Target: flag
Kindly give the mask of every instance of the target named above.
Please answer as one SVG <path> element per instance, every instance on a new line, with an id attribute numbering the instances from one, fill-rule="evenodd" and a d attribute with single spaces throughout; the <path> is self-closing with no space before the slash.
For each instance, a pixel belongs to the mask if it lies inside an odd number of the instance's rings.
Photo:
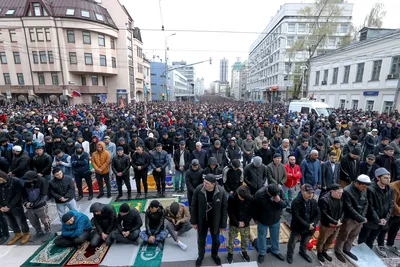
<path id="1" fill-rule="evenodd" d="M 79 92 L 75 90 L 73 91 L 71 96 L 74 97 L 81 97 L 81 93 L 79 93 Z"/>

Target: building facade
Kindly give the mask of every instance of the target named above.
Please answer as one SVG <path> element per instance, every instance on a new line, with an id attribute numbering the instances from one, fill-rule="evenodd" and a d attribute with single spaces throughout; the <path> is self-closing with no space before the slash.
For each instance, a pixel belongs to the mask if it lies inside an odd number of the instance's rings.
<path id="1" fill-rule="evenodd" d="M 169 100 L 172 101 L 183 100 L 187 100 L 187 96 L 188 97 L 192 96 L 192 92 L 189 92 L 190 88 L 188 84 L 188 79 L 178 70 L 172 70 L 168 72 L 169 78 L 170 97 Z"/>
<path id="2" fill-rule="evenodd" d="M 247 86 L 246 90 L 250 101 L 261 101 L 272 102 L 284 100 L 286 88 L 288 92 L 292 91 L 295 83 L 300 81 L 301 73 L 300 69 L 308 57 L 309 51 L 299 51 L 290 56 L 287 50 L 292 47 L 295 42 L 310 37 L 311 30 L 311 24 L 316 19 L 312 17 L 308 18 L 299 15 L 299 11 L 312 4 L 297 3 L 299 4 L 284 4 L 266 27 L 263 32 L 250 47 L 249 52 L 249 57 Z M 336 26 L 335 33 L 327 39 L 327 42 L 319 46 L 318 53 L 323 53 L 337 48 L 348 33 L 352 15 L 353 5 L 348 3 L 341 4 L 343 8 L 341 16 L 336 19 Z M 285 77 L 290 76 L 289 80 L 285 82 Z"/>
<path id="3" fill-rule="evenodd" d="M 241 62 L 238 60 L 232 67 L 231 87 L 230 88 L 230 97 L 232 97 L 236 99 L 237 100 L 244 99 L 245 94 L 246 90 L 247 76 L 247 62 Z"/>
<path id="4" fill-rule="evenodd" d="M 100 4 L 90 0 L 54 0 L 50 2 L 45 0 L 29 1 L 14 1 L 0 0 L 0 53 L 3 65 L 0 71 L 0 90 L 3 100 L 28 102 L 33 101 L 40 103 L 68 103 L 72 104 L 102 102 L 119 102 L 129 103 L 135 96 L 133 79 L 134 73 L 133 47 L 131 43 L 134 31 L 133 20 L 125 8 L 116 0 L 103 0 Z M 81 97 L 70 97 L 75 90 Z"/>
<path id="5" fill-rule="evenodd" d="M 164 74 L 165 70 L 165 64 L 161 62 L 158 62 L 152 61 L 150 65 L 151 79 L 150 84 L 151 82 L 151 97 L 152 101 L 159 101 L 163 100 L 163 93 L 164 95 L 164 100 L 166 99 L 165 78 Z"/>
<path id="6" fill-rule="evenodd" d="M 170 68 L 177 70 L 187 78 L 188 88 L 188 92 L 193 95 L 194 93 L 195 74 L 195 70 L 193 66 L 188 66 L 186 62 L 184 61 L 180 61 L 176 62 L 172 62 L 172 67 Z"/>
<path id="7" fill-rule="evenodd" d="M 220 60 L 220 81 L 223 82 L 228 82 L 228 59 L 223 58 L 223 59 Z"/>
<path id="8" fill-rule="evenodd" d="M 322 101 L 333 107 L 339 108 L 369 110 L 381 112 L 390 112 L 392 108 L 399 109 L 398 93 L 400 72 L 400 30 L 395 30 L 382 34 L 372 34 L 378 30 L 365 28 L 360 32 L 360 36 L 366 35 L 379 37 L 366 39 L 312 59 L 309 83 L 309 94 L 312 94 L 318 101 Z"/>
<path id="9" fill-rule="evenodd" d="M 195 82 L 195 95 L 199 96 L 204 95 L 205 87 L 204 82 L 204 78 L 197 78 Z"/>

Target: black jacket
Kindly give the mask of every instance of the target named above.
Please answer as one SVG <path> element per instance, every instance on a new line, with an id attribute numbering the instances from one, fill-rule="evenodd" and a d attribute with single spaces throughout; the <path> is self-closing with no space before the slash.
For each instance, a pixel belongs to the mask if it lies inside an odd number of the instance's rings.
<path id="1" fill-rule="evenodd" d="M 262 158 L 262 163 L 266 166 L 272 162 L 272 157 L 273 157 L 271 149 L 268 148 L 268 149 L 261 148 L 255 152 L 255 156 L 258 156 Z"/>
<path id="2" fill-rule="evenodd" d="M 218 149 L 214 146 L 212 146 L 209 151 L 209 155 L 208 156 L 209 158 L 212 157 L 216 158 L 219 165 L 223 167 L 226 166 L 227 162 L 227 160 L 225 151 L 226 150 L 221 147 Z"/>
<path id="3" fill-rule="evenodd" d="M 228 202 L 228 210 L 229 222 L 231 226 L 239 227 L 239 221 L 243 221 L 245 225 L 245 227 L 249 226 L 250 220 L 252 219 L 252 215 L 250 207 L 251 207 L 252 198 L 251 196 L 248 198 L 241 201 L 238 196 L 237 192 L 235 192 L 229 197 Z"/>
<path id="4" fill-rule="evenodd" d="M 186 184 L 188 192 L 192 192 L 193 193 L 198 186 L 203 183 L 203 176 L 202 178 L 203 170 L 200 166 L 199 169 L 195 171 L 191 168 L 188 168 L 190 169 L 186 171 Z"/>
<path id="5" fill-rule="evenodd" d="M 189 168 L 191 163 L 191 157 L 190 152 L 186 149 L 183 150 L 183 152 L 179 149 L 177 150 L 176 150 L 173 156 L 173 160 L 175 167 L 176 170 L 179 170 L 179 165 L 181 153 L 182 153 L 183 153 L 184 160 L 185 166 L 184 164 L 184 169 L 186 172 Z"/>
<path id="6" fill-rule="evenodd" d="M 128 231 L 131 233 L 136 230 L 139 230 L 143 223 L 140 215 L 136 208 L 134 208 L 124 216 L 123 216 L 119 213 L 116 220 L 117 228 L 121 233 L 124 231 Z"/>
<path id="7" fill-rule="evenodd" d="M 150 162 L 151 159 L 149 154 L 148 153 L 143 151 L 142 154 L 139 155 L 139 154 L 135 152 L 132 156 L 131 164 L 134 169 L 134 171 L 138 171 L 138 167 L 140 166 L 142 167 L 142 171 L 144 170 L 147 172 Z"/>
<path id="8" fill-rule="evenodd" d="M 360 160 L 358 159 L 355 160 L 351 159 L 350 154 L 347 154 L 347 155 L 341 158 L 340 165 L 341 166 L 340 173 L 340 180 L 350 183 L 356 180 L 360 173 Z M 355 167 L 354 164 L 354 160 L 355 162 Z"/>
<path id="9" fill-rule="evenodd" d="M 249 188 L 252 195 L 253 195 L 261 188 L 262 188 L 267 180 L 268 174 L 267 167 L 263 164 L 259 167 L 258 168 L 254 166 L 254 163 L 249 163 L 244 169 L 243 175 L 244 177 L 244 181 Z"/>
<path id="10" fill-rule="evenodd" d="M 344 202 L 344 206 L 345 214 L 344 222 L 350 219 L 362 224 L 365 220 L 368 209 L 369 203 L 368 205 L 367 191 L 362 192 L 355 187 L 354 182 L 344 188 L 342 197 Z"/>
<path id="11" fill-rule="evenodd" d="M 210 228 L 210 233 L 219 233 L 219 229 L 225 229 L 227 225 L 227 211 L 228 207 L 227 194 L 224 189 L 220 186 L 216 184 L 213 197 L 212 210 L 210 211 L 212 215 L 213 221 L 212 228 Z M 206 191 L 203 185 L 199 185 L 194 192 L 191 205 L 191 225 L 198 225 L 199 231 L 203 231 L 209 227 L 206 220 L 206 215 L 208 208 Z"/>
<path id="12" fill-rule="evenodd" d="M 199 151 L 196 149 L 191 153 L 192 159 L 198 159 L 200 164 L 201 168 L 204 168 L 203 169 L 207 167 L 208 157 L 207 152 L 204 150 Z"/>
<path id="13" fill-rule="evenodd" d="M 259 221 L 262 224 L 266 226 L 271 226 L 279 222 L 281 217 L 282 211 L 287 205 L 287 200 L 285 194 L 282 189 L 280 191 L 278 195 L 282 199 L 278 203 L 272 200 L 270 196 L 267 192 L 267 187 L 261 187 L 256 193 L 254 197 L 252 205 L 251 204 L 253 218 L 255 221 Z"/>
<path id="14" fill-rule="evenodd" d="M 162 149 L 168 153 L 168 154 L 172 154 L 173 152 L 173 143 L 172 139 L 168 138 L 166 139 L 162 137 L 159 142 L 162 144 Z"/>
<path id="15" fill-rule="evenodd" d="M 235 171 L 231 165 L 229 165 L 223 169 L 223 181 L 224 187 L 227 192 L 228 193 L 232 191 L 234 191 L 243 184 L 243 169 L 239 168 Z"/>
<path id="16" fill-rule="evenodd" d="M 320 211 L 316 200 L 313 197 L 310 201 L 310 207 L 309 222 L 306 221 L 306 203 L 300 191 L 297 197 L 293 201 L 291 207 L 292 215 L 291 226 L 291 230 L 297 233 L 301 234 L 305 234 L 309 233 L 311 236 L 315 231 L 315 227 L 314 230 L 309 230 L 310 223 L 316 227 L 320 219 Z"/>
<path id="17" fill-rule="evenodd" d="M 74 199 L 75 193 L 75 185 L 74 185 L 72 177 L 67 175 L 64 175 L 63 179 L 53 178 L 50 182 L 49 190 L 50 196 L 54 198 L 56 203 L 67 203 L 71 200 Z M 69 200 L 67 202 L 63 202 L 59 200 L 62 197 L 66 198 Z"/>
<path id="18" fill-rule="evenodd" d="M 186 141 L 186 148 L 190 151 L 188 152 L 192 152 L 196 149 L 196 145 L 197 139 L 193 138 L 187 138 Z"/>
<path id="19" fill-rule="evenodd" d="M 42 157 L 37 155 L 33 158 L 32 163 L 33 166 L 37 172 L 38 173 L 40 173 L 44 175 L 50 175 L 51 173 L 52 161 L 53 161 L 51 156 L 46 153 L 43 153 Z"/>
<path id="20" fill-rule="evenodd" d="M 149 237 L 153 235 L 156 236 L 160 231 L 164 230 L 164 219 L 165 221 L 164 209 L 162 205 L 160 204 L 158 209 L 155 213 L 151 213 L 150 210 L 150 206 L 147 210 L 145 216 L 145 224 L 146 232 Z M 152 235 L 151 230 L 155 230 L 155 231 Z"/>
<path id="21" fill-rule="evenodd" d="M 392 182 L 397 180 L 397 173 L 396 166 L 395 162 L 396 160 L 394 156 L 388 156 L 385 154 L 381 155 L 378 155 L 375 162 L 378 166 L 384 168 L 390 172 L 391 176 L 391 180 Z"/>
<path id="22" fill-rule="evenodd" d="M 24 187 L 24 189 L 22 193 L 23 199 L 23 203 L 24 205 L 29 202 L 30 204 L 30 208 L 33 209 L 37 209 L 46 206 L 48 197 L 48 189 L 49 185 L 48 181 L 44 179 L 44 178 L 37 175 L 32 179 L 32 183 L 25 182 Z"/>
<path id="23" fill-rule="evenodd" d="M 339 183 L 340 175 L 340 163 L 335 162 L 335 167 L 334 172 L 332 171 L 331 162 L 328 160 L 321 165 L 322 175 L 322 188 L 326 188 L 325 187 L 329 188 L 332 184 L 337 183 Z"/>
<path id="24" fill-rule="evenodd" d="M 18 207 L 22 208 L 22 197 L 23 187 L 19 179 L 7 176 L 6 178 L 7 182 L 3 184 L 0 184 L 0 208 L 4 207 L 8 207 L 10 210 L 14 208 L 18 208 Z"/>
<path id="25" fill-rule="evenodd" d="M 22 178 L 25 173 L 30 170 L 30 159 L 28 154 L 26 151 L 22 151 L 18 156 L 14 155 L 14 157 L 9 167 L 9 171 L 13 173 L 16 176 L 14 177 Z"/>
<path id="26" fill-rule="evenodd" d="M 360 163 L 360 174 L 364 174 L 370 177 L 371 181 L 374 181 L 375 179 L 375 170 L 379 168 L 379 166 L 375 163 L 373 164 L 368 173 L 368 163 L 364 161 Z M 396 172 L 397 174 L 397 171 Z M 400 172 L 399 173 L 400 175 Z"/>
<path id="27" fill-rule="evenodd" d="M 364 226 L 368 228 L 377 229 L 379 228 L 379 223 L 380 219 L 384 219 L 387 221 L 386 225 L 382 226 L 384 229 L 388 229 L 389 224 L 388 223 L 389 219 L 391 218 L 394 207 L 394 191 L 392 187 L 386 186 L 383 192 L 377 184 L 378 183 L 372 183 L 368 188 L 367 192 L 369 206 L 367 214 L 367 218 L 368 222 Z"/>
<path id="28" fill-rule="evenodd" d="M 320 207 L 321 217 L 321 224 L 325 226 L 326 227 L 331 227 L 329 224 L 337 225 L 339 218 L 341 222 L 343 222 L 344 216 L 344 209 L 343 198 L 339 199 L 336 199 L 332 197 L 330 192 L 326 193 L 326 194 L 319 198 L 318 203 L 319 209 Z M 337 208 L 338 206 L 338 211 L 334 213 L 332 208 Z M 337 218 L 335 218 L 334 214 L 338 214 Z"/>
<path id="29" fill-rule="evenodd" d="M 97 232 L 101 235 L 101 233 L 110 234 L 117 227 L 116 222 L 117 222 L 117 218 L 115 209 L 112 205 L 108 204 L 102 204 L 97 202 L 92 204 L 90 208 L 90 212 L 93 213 L 92 224 L 95 226 Z M 97 211 L 101 211 L 101 215 L 97 215 L 93 212 Z"/>
<path id="30" fill-rule="evenodd" d="M 123 175 L 129 175 L 130 167 L 130 163 L 129 156 L 125 154 L 124 153 L 121 157 L 119 156 L 118 155 L 112 158 L 112 171 L 116 174 L 120 172 L 122 172 Z"/>

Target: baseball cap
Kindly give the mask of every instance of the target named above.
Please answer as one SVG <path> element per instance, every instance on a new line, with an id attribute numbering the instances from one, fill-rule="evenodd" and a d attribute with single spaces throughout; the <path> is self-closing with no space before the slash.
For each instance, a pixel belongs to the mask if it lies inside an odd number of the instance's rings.
<path id="1" fill-rule="evenodd" d="M 308 193 L 314 193 L 314 191 L 313 187 L 309 184 L 304 184 L 301 186 L 301 190 Z"/>

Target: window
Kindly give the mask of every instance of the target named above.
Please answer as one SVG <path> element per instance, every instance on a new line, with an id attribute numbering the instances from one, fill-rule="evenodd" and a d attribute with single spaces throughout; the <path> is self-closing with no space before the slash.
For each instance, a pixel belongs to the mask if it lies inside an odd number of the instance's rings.
<path id="1" fill-rule="evenodd" d="M 392 111 L 393 106 L 393 102 L 391 101 L 384 101 L 383 109 L 383 113 L 391 113 Z"/>
<path id="2" fill-rule="evenodd" d="M 333 71 L 332 84 L 337 84 L 338 76 L 338 68 L 334 68 Z"/>
<path id="3" fill-rule="evenodd" d="M 373 68 L 371 80 L 374 81 L 379 81 L 380 73 L 382 65 L 382 60 L 378 60 L 373 62 Z"/>
<path id="4" fill-rule="evenodd" d="M 327 69 L 325 70 L 324 71 L 323 84 L 325 84 L 326 85 L 328 80 L 329 70 Z"/>
<path id="5" fill-rule="evenodd" d="M 358 110 L 358 100 L 352 100 L 352 109 L 354 110 Z"/>
<path id="6" fill-rule="evenodd" d="M 105 86 L 106 86 L 106 76 L 102 76 L 102 85 Z"/>
<path id="7" fill-rule="evenodd" d="M 316 71 L 315 84 L 317 87 L 319 85 L 320 73 L 320 71 Z"/>
<path id="8" fill-rule="evenodd" d="M 17 40 L 16 31 L 14 30 L 9 30 L 10 40 L 12 42 L 17 42 Z"/>
<path id="9" fill-rule="evenodd" d="M 50 64 L 54 64 L 54 59 L 53 52 L 52 51 L 48 51 L 48 56 L 49 62 Z"/>
<path id="10" fill-rule="evenodd" d="M 24 85 L 24 78 L 22 73 L 17 73 L 18 84 L 20 85 Z"/>
<path id="11" fill-rule="evenodd" d="M 0 57 L 2 65 L 3 64 L 7 64 L 7 62 L 6 53 L 4 52 L 0 52 Z"/>
<path id="12" fill-rule="evenodd" d="M 14 60 L 15 64 L 21 64 L 21 61 L 19 52 L 13 52 Z"/>
<path id="13" fill-rule="evenodd" d="M 32 4 L 34 12 L 34 16 L 41 16 L 41 7 L 39 3 L 34 3 Z"/>
<path id="14" fill-rule="evenodd" d="M 50 29 L 49 28 L 45 28 L 45 33 L 46 41 L 51 41 L 51 36 Z"/>
<path id="15" fill-rule="evenodd" d="M 70 52 L 69 54 L 70 64 L 77 64 L 77 57 L 76 52 Z"/>
<path id="16" fill-rule="evenodd" d="M 73 9 L 67 9 L 66 14 L 66 15 L 73 16 L 75 12 L 75 10 Z"/>
<path id="17" fill-rule="evenodd" d="M 86 17 L 89 18 L 90 16 L 89 11 L 81 10 L 81 15 L 82 17 Z"/>
<path id="18" fill-rule="evenodd" d="M 39 62 L 38 52 L 36 51 L 32 51 L 33 60 L 34 64 L 38 64 Z"/>
<path id="19" fill-rule="evenodd" d="M 36 29 L 37 39 L 37 41 L 44 41 L 44 34 L 43 29 Z"/>
<path id="20" fill-rule="evenodd" d="M 91 53 L 86 53 L 84 54 L 85 60 L 85 64 L 87 65 L 91 65 L 93 64 L 92 55 Z"/>
<path id="21" fill-rule="evenodd" d="M 91 37 L 90 32 L 83 32 L 83 43 L 86 44 L 91 44 Z"/>
<path id="22" fill-rule="evenodd" d="M 74 30 L 67 30 L 67 37 L 68 43 L 75 43 L 75 41 Z"/>
<path id="23" fill-rule="evenodd" d="M 131 49 L 132 49 L 132 41 L 129 37 L 128 39 L 128 48 Z"/>
<path id="24" fill-rule="evenodd" d="M 287 40 L 287 46 L 292 46 L 294 43 L 294 37 L 288 37 Z"/>
<path id="25" fill-rule="evenodd" d="M 31 28 L 30 30 L 29 28 L 29 33 L 31 42 L 35 41 L 36 37 L 35 34 L 35 29 Z"/>
<path id="26" fill-rule="evenodd" d="M 298 25 L 298 32 L 301 33 L 302 33 L 306 32 L 306 24 L 301 23 L 299 24 Z"/>
<path id="27" fill-rule="evenodd" d="M 86 76 L 81 76 L 81 81 L 82 85 L 87 85 L 86 80 Z"/>
<path id="28" fill-rule="evenodd" d="M 15 9 L 8 9 L 8 10 L 5 15 L 9 15 L 9 16 L 14 14 L 15 13 Z"/>
<path id="29" fill-rule="evenodd" d="M 110 43 L 111 49 L 115 49 L 115 39 L 114 38 L 110 38 Z"/>
<path id="30" fill-rule="evenodd" d="M 96 14 L 96 19 L 100 21 L 104 21 L 103 15 L 99 14 L 96 13 L 95 16 Z"/>
<path id="31" fill-rule="evenodd" d="M 58 77 L 58 73 L 51 73 L 52 79 L 52 84 L 55 85 L 59 85 Z"/>
<path id="32" fill-rule="evenodd" d="M 116 58 L 114 57 L 112 57 L 112 68 L 116 68 Z"/>
<path id="33" fill-rule="evenodd" d="M 366 110 L 371 111 L 373 111 L 374 101 L 372 100 L 368 100 L 366 104 Z"/>
<path id="34" fill-rule="evenodd" d="M 364 68 L 365 63 L 360 63 L 357 65 L 357 69 L 356 80 L 355 82 L 362 82 L 363 78 Z"/>
<path id="35" fill-rule="evenodd" d="M 143 56 L 142 52 L 142 48 L 141 48 L 137 46 L 136 49 L 137 47 L 137 56 L 140 58 L 144 57 Z"/>
<path id="36" fill-rule="evenodd" d="M 293 23 L 288 23 L 288 32 L 295 32 L 295 24 Z"/>
<path id="37" fill-rule="evenodd" d="M 335 46 L 336 44 L 336 39 L 334 38 L 329 38 L 328 41 L 328 46 Z"/>
<path id="38" fill-rule="evenodd" d="M 391 74 L 397 75 L 397 79 L 399 77 L 400 69 L 400 56 L 396 56 L 392 58 L 392 62 L 391 66 L 390 73 Z"/>
<path id="39" fill-rule="evenodd" d="M 347 33 L 348 31 L 348 25 L 346 24 L 341 24 L 340 29 L 340 33 Z"/>
<path id="40" fill-rule="evenodd" d="M 138 63 L 137 65 L 138 69 L 139 74 L 140 73 L 143 73 L 143 66 L 142 65 Z"/>
<path id="41" fill-rule="evenodd" d="M 106 57 L 105 55 L 100 55 L 100 66 L 107 66 L 107 62 Z"/>
<path id="42" fill-rule="evenodd" d="M 10 74 L 8 73 L 3 73 L 4 80 L 5 84 L 11 84 Z"/>
<path id="43" fill-rule="evenodd" d="M 99 33 L 98 38 L 99 46 L 105 46 L 105 36 L 100 34 Z"/>
<path id="44" fill-rule="evenodd" d="M 346 66 L 345 65 L 344 70 L 343 83 L 346 84 L 349 82 L 350 69 L 350 65 Z"/>
<path id="45" fill-rule="evenodd" d="M 92 85 L 98 85 L 98 76 L 97 75 L 93 75 L 91 76 L 92 80 Z"/>
<path id="46" fill-rule="evenodd" d="M 133 53 L 131 48 L 128 48 L 128 57 L 132 58 L 133 57 Z"/>
<path id="47" fill-rule="evenodd" d="M 45 51 L 39 51 L 40 61 L 40 63 L 47 63 L 47 56 Z"/>
<path id="48" fill-rule="evenodd" d="M 345 108 L 345 101 L 347 100 L 343 99 L 340 99 L 340 108 L 343 109 Z"/>
<path id="49" fill-rule="evenodd" d="M 45 83 L 45 76 L 43 72 L 39 72 L 38 75 L 39 84 L 42 85 L 46 84 Z"/>

